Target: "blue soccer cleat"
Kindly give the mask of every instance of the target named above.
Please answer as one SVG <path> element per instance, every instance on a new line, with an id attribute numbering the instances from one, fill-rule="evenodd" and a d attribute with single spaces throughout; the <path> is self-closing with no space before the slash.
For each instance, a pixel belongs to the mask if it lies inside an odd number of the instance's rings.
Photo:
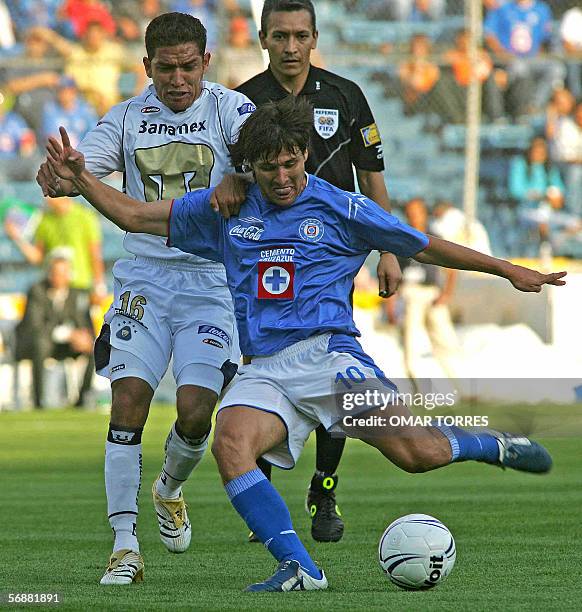
<path id="1" fill-rule="evenodd" d="M 250 592 L 275 592 L 296 591 L 319 590 L 327 589 L 328 583 L 323 571 L 321 571 L 322 577 L 319 579 L 314 578 L 302 569 L 298 561 L 292 560 L 287 560 L 281 562 L 277 568 L 276 572 L 264 582 L 250 585 L 244 590 Z"/>
<path id="2" fill-rule="evenodd" d="M 500 450 L 499 463 L 500 466 L 526 472 L 535 473 L 545 473 L 549 472 L 552 466 L 552 459 L 549 453 L 542 445 L 523 436 L 508 433 L 494 432 L 493 434 L 497 439 Z"/>

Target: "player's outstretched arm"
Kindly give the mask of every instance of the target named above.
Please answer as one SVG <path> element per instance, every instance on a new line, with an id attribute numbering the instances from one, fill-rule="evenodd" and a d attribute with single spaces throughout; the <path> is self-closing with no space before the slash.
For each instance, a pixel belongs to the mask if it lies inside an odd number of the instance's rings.
<path id="1" fill-rule="evenodd" d="M 557 286 L 566 285 L 565 281 L 560 279 L 567 275 L 566 271 L 548 274 L 543 274 L 537 271 L 524 267 L 515 265 L 507 261 L 486 255 L 477 251 L 430 235 L 430 241 L 428 246 L 413 258 L 422 263 L 438 265 L 444 267 L 463 270 L 477 271 L 507 278 L 517 290 L 528 292 L 540 292 L 543 285 L 548 284 Z"/>
<path id="2" fill-rule="evenodd" d="M 85 168 L 84 156 L 72 147 L 66 130 L 60 126 L 61 144 L 56 138 L 50 137 L 47 146 L 48 160 L 48 166 L 55 179 L 71 181 L 74 189 L 82 195 L 100 212 L 125 231 L 145 233 L 163 236 L 167 235 L 169 218 L 171 207 L 171 201 L 161 201 L 146 203 L 133 199 L 100 181 Z"/>

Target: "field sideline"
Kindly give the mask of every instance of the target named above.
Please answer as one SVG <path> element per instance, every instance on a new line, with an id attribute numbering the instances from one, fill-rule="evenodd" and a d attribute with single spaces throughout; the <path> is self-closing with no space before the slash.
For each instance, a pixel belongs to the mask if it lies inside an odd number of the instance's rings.
<path id="1" fill-rule="evenodd" d="M 304 492 L 313 467 L 314 446 L 309 444 L 297 469 L 285 474 L 276 469 L 275 483 L 288 502 L 298 532 L 326 571 L 330 582 L 329 592 L 253 595 L 240 592 L 248 584 L 268 577 L 276 565 L 263 547 L 246 543 L 247 528 L 231 507 L 223 491 L 212 457 L 208 455 L 185 489 L 193 527 L 192 547 L 183 555 L 170 555 L 159 542 L 150 493 L 151 484 L 161 465 L 163 442 L 175 412 L 170 407 L 154 406 L 143 437 L 144 461 L 138 532 L 145 561 L 145 583 L 123 587 L 101 587 L 98 583 L 106 565 L 112 539 L 107 521 L 103 479 L 104 440 L 108 419 L 107 415 L 66 411 L 38 413 L 0 413 L 0 534 L 0 592 L 60 592 L 64 599 L 63 610 L 186 610 L 190 609 L 285 610 L 301 609 L 320 610 L 388 609 L 397 610 L 580 610 L 582 474 L 582 446 L 579 438 L 544 439 L 555 460 L 554 472 L 543 478 L 472 464 L 457 465 L 437 472 L 412 476 L 399 471 L 360 442 L 349 442 L 340 473 L 339 499 L 346 523 L 346 534 L 340 544 L 314 544 L 309 535 L 309 519 L 303 510 Z M 377 541 L 388 522 L 411 511 L 436 515 L 453 531 L 457 544 L 457 564 L 449 580 L 430 592 L 405 592 L 393 587 L 382 574 L 376 559 Z"/>

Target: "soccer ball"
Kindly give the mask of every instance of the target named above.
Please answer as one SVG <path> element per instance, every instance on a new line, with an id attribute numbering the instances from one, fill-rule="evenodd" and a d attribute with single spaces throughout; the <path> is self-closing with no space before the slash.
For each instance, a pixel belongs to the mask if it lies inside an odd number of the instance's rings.
<path id="1" fill-rule="evenodd" d="M 436 518 L 423 514 L 410 514 L 399 518 L 389 525 L 381 537 L 379 544 L 379 561 L 383 570 L 392 582 L 403 589 L 416 590 L 430 589 L 444 581 L 453 569 L 456 557 L 456 549 L 453 537 L 447 527 Z"/>

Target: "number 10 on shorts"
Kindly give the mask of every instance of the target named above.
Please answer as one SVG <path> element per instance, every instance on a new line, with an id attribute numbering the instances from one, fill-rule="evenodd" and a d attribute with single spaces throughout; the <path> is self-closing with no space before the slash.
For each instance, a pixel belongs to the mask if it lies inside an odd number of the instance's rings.
<path id="1" fill-rule="evenodd" d="M 353 387 L 353 383 L 358 384 L 362 383 L 366 381 L 366 376 L 358 367 L 354 366 L 350 366 L 343 372 L 339 372 L 336 374 L 335 383 L 337 385 L 341 383 L 346 389 L 351 390 Z"/>

